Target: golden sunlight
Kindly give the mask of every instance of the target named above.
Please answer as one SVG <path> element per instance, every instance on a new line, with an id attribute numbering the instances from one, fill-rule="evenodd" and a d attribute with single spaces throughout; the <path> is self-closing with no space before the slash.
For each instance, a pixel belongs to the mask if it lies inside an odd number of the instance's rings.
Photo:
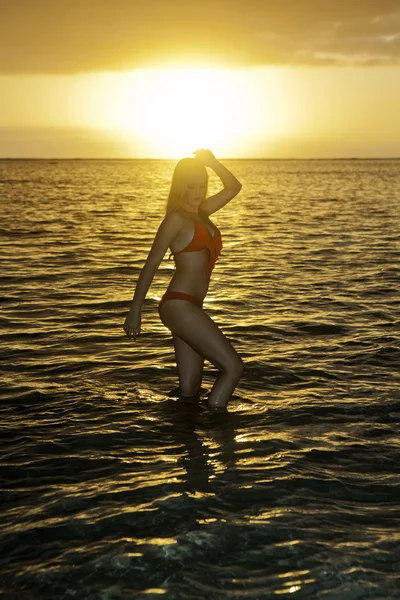
<path id="1" fill-rule="evenodd" d="M 255 141 L 262 134 L 264 145 L 285 129 L 285 106 L 272 72 L 270 84 L 261 95 L 254 72 L 218 69 L 184 68 L 160 69 L 143 69 L 128 73 L 120 74 L 114 82 L 113 94 L 105 94 L 108 103 L 100 101 L 96 111 L 98 119 L 97 125 L 119 132 L 126 137 L 131 136 L 135 149 L 139 148 L 142 155 L 172 158 L 191 154 L 197 147 L 208 147 L 221 156 L 245 156 L 249 141 Z"/>

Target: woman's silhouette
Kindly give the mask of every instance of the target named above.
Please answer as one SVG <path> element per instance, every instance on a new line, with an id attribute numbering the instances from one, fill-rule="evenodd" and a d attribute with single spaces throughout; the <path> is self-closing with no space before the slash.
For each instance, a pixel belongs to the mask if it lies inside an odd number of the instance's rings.
<path id="1" fill-rule="evenodd" d="M 169 247 L 174 257 L 176 269 L 159 306 L 159 312 L 162 322 L 172 333 L 178 370 L 180 395 L 184 397 L 197 396 L 201 385 L 204 359 L 208 360 L 219 369 L 219 374 L 208 397 L 208 407 L 213 410 L 224 410 L 243 372 L 243 363 L 230 342 L 203 309 L 202 304 L 208 290 L 211 273 L 222 248 L 221 234 L 209 217 L 235 197 L 241 189 L 241 184 L 228 169 L 221 164 L 209 150 L 200 149 L 194 152 L 195 158 L 183 158 L 175 167 L 168 199 L 166 215 L 158 230 L 148 257 L 138 279 L 130 310 L 124 324 L 124 329 L 128 337 L 136 340 L 141 328 L 141 307 L 156 272 Z M 212 168 L 222 181 L 224 188 L 216 195 L 206 198 L 208 176 L 206 167 Z"/>

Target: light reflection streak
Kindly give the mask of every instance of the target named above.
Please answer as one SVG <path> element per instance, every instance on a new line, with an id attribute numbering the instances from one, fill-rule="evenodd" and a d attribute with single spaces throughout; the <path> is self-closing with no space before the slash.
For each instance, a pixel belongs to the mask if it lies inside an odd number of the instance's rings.
<path id="1" fill-rule="evenodd" d="M 306 575 L 309 574 L 310 571 L 308 570 L 304 570 L 302 571 L 288 572 L 283 574 L 279 574 L 276 576 L 280 579 L 283 579 L 291 577 L 298 577 L 302 575 Z M 294 584 L 299 583 L 297 582 L 291 582 Z M 284 544 L 287 545 L 292 545 L 290 544 Z"/>
<path id="2" fill-rule="evenodd" d="M 277 595 L 291 593 L 289 594 L 295 593 L 295 592 L 300 590 L 301 588 L 300 586 L 296 585 L 295 586 L 291 586 L 289 589 L 285 588 L 281 590 L 276 590 L 273 592 Z"/>
<path id="3" fill-rule="evenodd" d="M 177 539 L 175 538 L 131 538 L 130 542 L 131 541 L 138 545 L 145 545 L 166 546 L 173 545 L 178 543 Z"/>

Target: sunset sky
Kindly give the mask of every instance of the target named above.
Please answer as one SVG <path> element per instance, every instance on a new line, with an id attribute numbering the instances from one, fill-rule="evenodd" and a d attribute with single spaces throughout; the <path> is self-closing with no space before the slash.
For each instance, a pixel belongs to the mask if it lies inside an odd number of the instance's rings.
<path id="1" fill-rule="evenodd" d="M 221 158 L 261 158 L 400 157 L 400 0 L 240 0 L 0 0 L 0 157 L 178 158 L 199 147 L 208 147 Z"/>

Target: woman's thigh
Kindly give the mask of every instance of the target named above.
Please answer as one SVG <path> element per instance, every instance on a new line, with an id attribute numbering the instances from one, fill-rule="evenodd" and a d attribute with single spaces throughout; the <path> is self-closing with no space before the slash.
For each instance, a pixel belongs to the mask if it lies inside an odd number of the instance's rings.
<path id="1" fill-rule="evenodd" d="M 168 327 L 173 335 L 178 337 L 191 347 L 196 353 L 208 360 L 220 370 L 225 371 L 235 368 L 241 368 L 242 363 L 233 346 L 218 327 L 206 313 L 203 309 L 186 301 L 173 299 L 166 302 L 162 307 L 160 313 L 161 318 L 165 326 Z"/>

